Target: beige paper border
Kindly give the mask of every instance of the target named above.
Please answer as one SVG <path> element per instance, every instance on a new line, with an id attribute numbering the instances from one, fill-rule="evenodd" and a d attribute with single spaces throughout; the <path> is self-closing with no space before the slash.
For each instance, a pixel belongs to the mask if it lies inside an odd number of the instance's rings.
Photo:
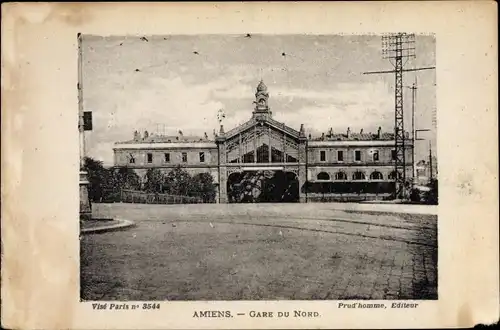
<path id="1" fill-rule="evenodd" d="M 286 3 L 146 4 L 2 4 L 2 319 L 2 326 L 8 328 L 76 328 L 81 329 L 132 328 L 370 328 L 471 326 L 480 322 L 494 322 L 499 316 L 498 252 L 497 71 L 496 3 L 486 1 L 460 2 Z M 89 304 L 79 303 L 78 178 L 79 151 L 77 124 L 77 33 L 102 35 L 123 34 L 272 33 L 357 34 L 378 33 L 390 31 L 406 31 L 435 34 L 437 39 L 437 100 L 440 189 L 439 224 L 439 300 L 422 302 L 418 309 L 356 310 L 339 310 L 334 302 L 163 302 L 160 311 L 93 311 Z M 192 319 L 193 309 L 268 310 L 292 310 L 298 308 L 320 312 L 322 318 L 273 320 L 245 319 Z"/>

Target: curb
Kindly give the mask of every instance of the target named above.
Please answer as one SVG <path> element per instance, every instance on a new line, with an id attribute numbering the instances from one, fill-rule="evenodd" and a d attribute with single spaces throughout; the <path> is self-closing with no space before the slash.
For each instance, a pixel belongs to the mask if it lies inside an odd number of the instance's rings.
<path id="1" fill-rule="evenodd" d="M 389 213 L 396 214 L 401 213 L 415 215 L 438 215 L 438 210 L 437 206 L 431 205 L 419 205 L 405 204 L 369 203 L 360 203 L 356 205 L 350 205 L 346 207 L 333 207 L 332 210 L 347 211 L 364 212 L 368 212 Z"/>
<path id="2" fill-rule="evenodd" d="M 120 230 L 128 228 L 133 227 L 137 224 L 129 220 L 117 219 L 114 220 L 119 221 L 119 223 L 111 225 L 105 226 L 98 226 L 100 227 L 82 229 L 80 230 L 81 234 L 87 234 L 102 233 Z"/>

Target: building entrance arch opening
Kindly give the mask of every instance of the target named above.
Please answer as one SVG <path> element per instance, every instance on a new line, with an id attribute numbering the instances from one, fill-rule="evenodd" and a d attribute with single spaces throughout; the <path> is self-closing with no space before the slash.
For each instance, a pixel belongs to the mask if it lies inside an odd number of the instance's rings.
<path id="1" fill-rule="evenodd" d="M 292 172 L 277 170 L 257 170 L 253 171 L 248 171 L 236 172 L 229 175 L 227 182 L 228 203 L 267 203 L 294 202 L 299 202 L 299 182 L 296 174 Z"/>

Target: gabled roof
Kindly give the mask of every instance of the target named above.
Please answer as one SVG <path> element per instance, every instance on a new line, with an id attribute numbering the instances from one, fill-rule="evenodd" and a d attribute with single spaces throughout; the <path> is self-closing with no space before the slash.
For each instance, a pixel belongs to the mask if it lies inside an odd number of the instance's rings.
<path id="1" fill-rule="evenodd" d="M 299 132 L 285 125 L 285 124 L 275 120 L 270 117 L 263 118 L 259 121 L 253 117 L 251 119 L 241 125 L 236 127 L 225 133 L 224 137 L 227 139 L 232 137 L 256 125 L 260 122 L 265 122 L 279 130 L 282 131 L 295 138 L 299 138 Z"/>

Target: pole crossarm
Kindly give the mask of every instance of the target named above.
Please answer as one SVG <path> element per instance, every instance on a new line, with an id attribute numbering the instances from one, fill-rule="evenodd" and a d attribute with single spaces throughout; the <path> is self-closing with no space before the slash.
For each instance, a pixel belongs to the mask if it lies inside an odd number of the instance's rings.
<path id="1" fill-rule="evenodd" d="M 404 69 L 401 71 L 406 72 L 410 72 L 426 70 L 431 70 L 437 68 L 435 67 L 424 67 L 420 68 L 408 69 Z M 397 71 L 393 70 L 389 70 L 385 71 L 379 71 L 363 72 L 364 75 L 373 74 L 381 74 L 390 73 L 394 73 Z"/>
<path id="2" fill-rule="evenodd" d="M 417 129 L 419 130 L 415 130 L 415 138 L 416 136 L 415 140 L 425 140 L 427 139 L 419 138 L 417 137 L 419 132 L 423 132 L 432 131 L 429 129 Z"/>

